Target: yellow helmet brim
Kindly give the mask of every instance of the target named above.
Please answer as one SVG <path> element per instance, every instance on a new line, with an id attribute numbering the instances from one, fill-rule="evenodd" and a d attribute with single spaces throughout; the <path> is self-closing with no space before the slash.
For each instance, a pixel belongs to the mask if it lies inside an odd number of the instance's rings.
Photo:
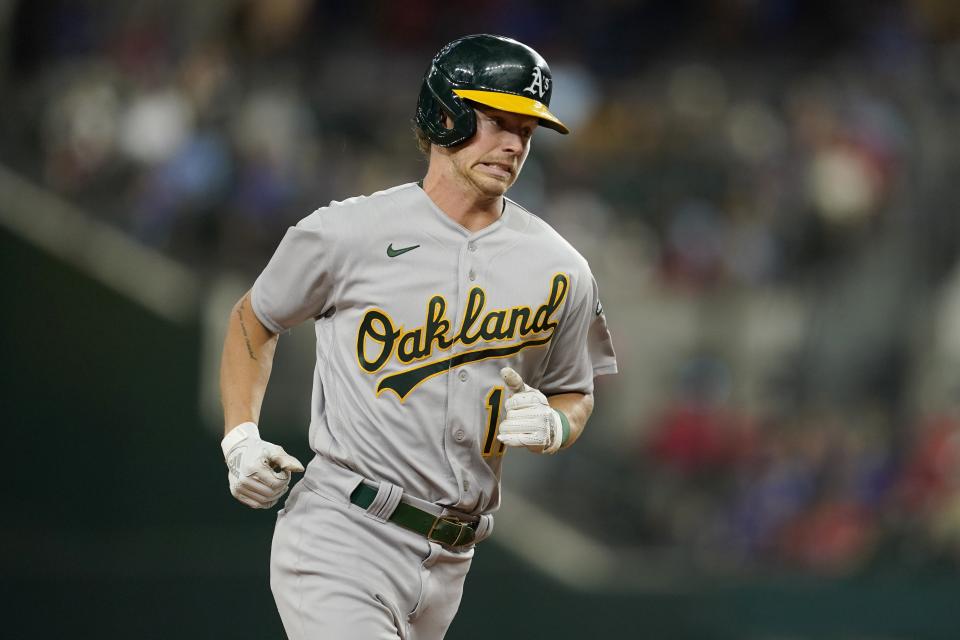
<path id="1" fill-rule="evenodd" d="M 493 91 L 477 90 L 467 90 L 455 89 L 454 93 L 460 97 L 487 106 L 504 111 L 535 117 L 539 119 L 542 125 L 557 131 L 562 134 L 568 134 L 569 130 L 544 104 L 529 97 Z"/>

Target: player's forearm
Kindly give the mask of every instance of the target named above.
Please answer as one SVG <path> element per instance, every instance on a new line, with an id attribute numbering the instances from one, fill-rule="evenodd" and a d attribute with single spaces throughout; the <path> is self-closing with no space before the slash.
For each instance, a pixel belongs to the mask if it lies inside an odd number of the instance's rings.
<path id="1" fill-rule="evenodd" d="M 580 436 L 593 410 L 595 400 L 591 394 L 565 393 L 548 397 L 548 401 L 551 407 L 564 413 L 568 420 L 570 429 L 569 436 L 562 448 L 570 447 Z"/>
<path id="2" fill-rule="evenodd" d="M 230 314 L 221 362 L 220 382 L 221 396 L 224 411 L 225 433 L 237 425 L 247 421 L 258 422 L 263 398 L 269 379 L 278 336 L 263 326 L 252 310 L 249 291 L 237 302 Z"/>

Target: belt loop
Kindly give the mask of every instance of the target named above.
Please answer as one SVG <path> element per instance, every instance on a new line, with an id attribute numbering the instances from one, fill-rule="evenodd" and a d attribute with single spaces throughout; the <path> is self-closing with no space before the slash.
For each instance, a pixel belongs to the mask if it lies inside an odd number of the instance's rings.
<path id="1" fill-rule="evenodd" d="M 479 518 L 475 534 L 474 543 L 478 543 L 491 535 L 493 531 L 494 523 L 494 518 L 492 514 L 482 514 Z"/>
<path id="2" fill-rule="evenodd" d="M 378 486 L 377 493 L 370 505 L 366 510 L 365 515 L 380 522 L 386 522 L 390 517 L 400 502 L 403 492 L 400 487 L 391 483 L 385 481 L 381 481 Z"/>

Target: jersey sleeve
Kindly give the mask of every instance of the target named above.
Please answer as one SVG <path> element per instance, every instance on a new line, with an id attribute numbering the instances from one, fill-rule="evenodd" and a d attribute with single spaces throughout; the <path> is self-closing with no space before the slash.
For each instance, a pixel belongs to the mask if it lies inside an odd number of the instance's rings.
<path id="1" fill-rule="evenodd" d="M 282 333 L 308 319 L 318 316 L 329 306 L 336 278 L 337 252 L 339 244 L 325 214 L 328 209 L 319 209 L 299 222 L 296 226 L 289 228 L 266 267 L 254 283 L 251 294 L 252 308 L 264 326 L 276 333 Z"/>
<path id="2" fill-rule="evenodd" d="M 593 393 L 593 379 L 598 376 L 617 373 L 618 369 L 614 349 L 599 296 L 599 289 L 593 276 L 588 272 L 587 277 L 589 284 L 576 299 L 570 301 L 575 303 L 564 317 L 554 337 L 540 389 L 546 395 L 571 392 Z"/>

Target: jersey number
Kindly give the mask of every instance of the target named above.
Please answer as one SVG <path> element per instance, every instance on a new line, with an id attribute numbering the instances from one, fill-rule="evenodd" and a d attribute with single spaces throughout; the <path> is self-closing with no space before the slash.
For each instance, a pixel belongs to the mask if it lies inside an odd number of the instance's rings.
<path id="1" fill-rule="evenodd" d="M 505 449 L 505 445 L 496 440 L 496 436 L 499 420 L 500 410 L 503 391 L 503 387 L 494 387 L 488 395 L 486 401 L 486 408 L 488 416 L 488 423 L 486 435 L 482 452 L 482 457 L 502 456 Z"/>

